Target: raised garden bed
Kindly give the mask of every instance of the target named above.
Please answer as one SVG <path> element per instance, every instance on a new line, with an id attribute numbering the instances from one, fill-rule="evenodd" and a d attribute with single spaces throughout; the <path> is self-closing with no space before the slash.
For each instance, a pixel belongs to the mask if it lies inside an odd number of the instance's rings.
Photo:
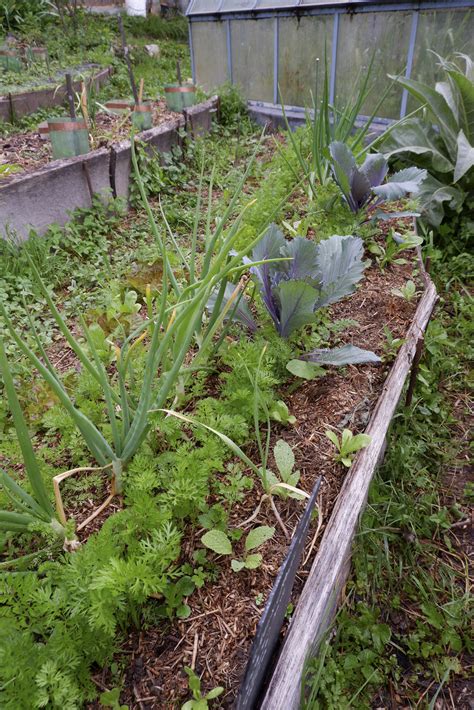
<path id="1" fill-rule="evenodd" d="M 2 154 L 2 162 L 15 165 L 15 172 L 0 178 L 0 187 L 14 178 L 38 170 L 53 161 L 51 143 L 48 136 L 41 137 L 39 130 L 27 133 L 13 134 L 4 139 L 0 140 L 0 150 Z M 130 117 L 105 113 L 98 113 L 94 119 L 90 133 L 90 144 L 92 149 L 109 148 L 114 143 L 125 140 L 129 137 L 131 128 Z M 153 101 L 153 126 L 157 127 L 164 123 L 178 119 L 180 114 L 169 111 L 164 100 Z"/>
<path id="2" fill-rule="evenodd" d="M 15 236 L 20 239 L 27 239 L 32 229 L 42 235 L 53 222 L 64 226 L 74 209 L 90 206 L 94 195 L 98 193 L 105 202 L 112 197 L 123 197 L 128 200 L 131 175 L 131 161 L 130 140 L 115 140 L 129 134 L 129 123 L 120 117 L 100 119 L 103 132 L 98 134 L 99 146 L 104 142 L 106 147 L 100 147 L 84 155 L 73 158 L 48 162 L 51 148 L 36 134 L 9 138 L 4 141 L 7 150 L 11 151 L 8 163 L 20 154 L 26 164 L 32 166 L 42 164 L 41 168 L 22 173 L 12 173 L 0 181 L 0 237 Z M 169 120 L 171 115 L 161 102 L 157 102 L 157 116 L 165 119 L 162 124 L 136 135 L 148 151 L 154 151 L 162 155 L 171 152 L 173 146 L 181 143 L 181 130 L 187 130 L 191 136 L 201 135 L 210 130 L 213 117 L 217 111 L 218 99 L 214 97 Z"/>
<path id="3" fill-rule="evenodd" d="M 437 298 L 433 284 L 421 268 L 415 280 L 420 298 L 407 302 L 391 292 L 400 289 L 421 265 L 415 258 L 403 265 L 393 264 L 383 272 L 375 263 L 365 273 L 364 281 L 354 296 L 330 307 L 327 318 L 331 322 L 348 322 L 342 339 L 391 359 L 388 351 L 385 327 L 389 328 L 393 338 L 405 340 L 393 364 L 347 366 L 344 370 L 329 369 L 325 375 L 293 391 L 291 384 L 280 394 L 297 422 L 292 426 L 273 425 L 270 450 L 280 438 L 291 445 L 301 477 L 297 486 L 310 493 L 321 476 L 322 482 L 317 501 L 318 515 L 308 532 L 291 599 L 295 612 L 289 627 L 286 621 L 282 629 L 287 639 L 262 706 L 269 709 L 299 707 L 301 677 L 306 659 L 315 648 L 337 607 L 339 593 L 348 571 L 351 545 L 359 517 L 363 511 L 370 482 L 383 456 L 385 437 L 417 349 Z M 195 591 L 189 601 L 191 611 L 189 618 L 163 626 L 131 633 L 123 647 L 128 662 L 121 701 L 133 708 L 179 707 L 189 696 L 188 679 L 182 667 L 193 665 L 206 691 L 221 685 L 225 690 L 217 705 L 222 708 L 236 707 L 242 710 L 256 706 L 258 684 L 262 701 L 265 684 L 260 677 L 262 657 L 254 657 L 249 668 L 249 657 L 261 617 L 288 549 L 289 541 L 276 524 L 276 535 L 265 545 L 264 564 L 258 569 L 241 573 L 231 573 L 228 559 L 213 557 L 220 562 L 217 581 Z M 324 432 L 329 428 L 338 431 L 344 427 L 371 435 L 371 444 L 358 454 L 349 472 L 334 460 L 334 449 Z M 284 525 L 293 533 L 305 507 L 304 503 L 278 499 L 277 506 Z M 235 529 L 255 513 L 259 497 L 258 492 L 233 507 L 229 526 Z M 199 545 L 200 530 L 189 528 L 181 561 L 192 563 L 192 554 Z M 253 524 L 275 526 L 275 517 L 270 507 L 262 506 Z M 201 396 L 218 394 L 220 381 L 213 378 Z M 98 686 L 108 687 L 112 682 L 105 672 L 94 676 Z M 259 460 L 256 446 L 247 452 L 254 461 Z M 268 666 L 266 682 L 272 677 Z"/>
<path id="4" fill-rule="evenodd" d="M 61 106 L 66 101 L 66 90 L 62 83 L 59 87 L 56 82 L 52 86 L 20 92 L 10 93 L 5 96 L 0 96 L 0 120 L 8 122 L 12 122 L 22 117 L 35 112 L 40 109 Z M 89 87 L 93 85 L 95 92 L 107 83 L 112 72 L 112 68 L 106 68 L 99 71 L 94 72 L 93 76 L 86 79 L 86 83 Z M 73 84 L 74 91 L 79 92 L 81 88 L 81 84 L 82 80 L 75 80 Z"/>

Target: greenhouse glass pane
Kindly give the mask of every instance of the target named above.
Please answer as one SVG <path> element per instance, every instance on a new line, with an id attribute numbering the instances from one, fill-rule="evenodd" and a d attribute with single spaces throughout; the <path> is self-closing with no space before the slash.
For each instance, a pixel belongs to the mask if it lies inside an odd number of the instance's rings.
<path id="1" fill-rule="evenodd" d="M 274 19 L 264 19 L 260 20 L 231 20 L 231 33 L 233 76 L 233 81 L 242 88 L 244 96 L 250 100 L 273 102 L 274 24 Z"/>
<path id="2" fill-rule="evenodd" d="M 298 0 L 257 0 L 256 9 L 260 10 L 267 9 L 286 7 L 290 8 L 294 7 L 298 4 Z"/>
<path id="3" fill-rule="evenodd" d="M 375 52 L 370 84 L 373 88 L 360 113 L 367 115 L 371 114 L 390 82 L 386 75 L 405 72 L 412 19 L 412 12 L 395 12 L 364 13 L 353 15 L 344 15 L 340 17 L 337 60 L 336 93 L 338 105 L 345 105 L 352 97 L 356 99 L 356 88 L 366 75 L 366 71 Z M 394 87 L 376 112 L 378 116 L 388 118 L 399 118 L 402 92 L 400 87 Z"/>
<path id="4" fill-rule="evenodd" d="M 194 1 L 190 9 L 191 11 L 190 13 L 191 15 L 203 13 L 213 13 L 217 12 L 221 0 L 194 0 Z"/>
<path id="5" fill-rule="evenodd" d="M 333 24 L 334 20 L 333 16 L 327 15 L 319 16 L 305 16 L 300 19 L 294 18 L 279 18 L 279 73 L 278 78 L 282 99 L 286 105 L 303 106 L 308 107 L 312 106 L 311 92 L 315 93 L 317 59 L 319 58 L 318 80 L 318 89 L 321 90 L 324 68 L 325 46 L 326 48 L 329 68 L 331 57 Z"/>
<path id="6" fill-rule="evenodd" d="M 474 56 L 474 14 L 473 10 L 463 11 L 440 11 L 420 12 L 419 16 L 414 58 L 411 76 L 412 78 L 434 86 L 435 82 L 441 79 L 443 74 L 438 67 L 438 59 L 428 50 L 433 50 L 442 57 L 452 58 L 454 52 L 460 52 Z M 413 110 L 419 104 L 409 96 L 408 105 L 408 111 Z"/>
<path id="7" fill-rule="evenodd" d="M 223 0 L 221 8 L 221 12 L 240 11 L 252 10 L 255 4 L 255 0 Z"/>
<path id="8" fill-rule="evenodd" d="M 195 73 L 197 83 L 210 91 L 229 79 L 228 72 L 226 28 L 226 22 L 217 21 L 213 22 L 193 22 L 191 26 Z"/>

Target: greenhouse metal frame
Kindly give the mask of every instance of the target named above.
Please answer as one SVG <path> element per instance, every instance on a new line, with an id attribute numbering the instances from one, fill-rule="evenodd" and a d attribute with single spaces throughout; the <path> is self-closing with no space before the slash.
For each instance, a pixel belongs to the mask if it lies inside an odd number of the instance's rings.
<path id="1" fill-rule="evenodd" d="M 226 81 L 241 85 L 245 97 L 255 106 L 278 107 L 281 102 L 299 112 L 312 103 L 310 97 L 315 81 L 315 58 L 323 60 L 327 53 L 329 68 L 330 101 L 332 105 L 341 90 L 346 96 L 356 81 L 352 61 L 362 70 L 367 66 L 370 54 L 374 52 L 387 63 L 386 72 L 381 72 L 378 79 L 386 84 L 386 73 L 398 73 L 411 77 L 416 63 L 418 69 L 433 72 L 436 61 L 421 49 L 432 49 L 442 55 L 454 50 L 474 54 L 474 2 L 470 0 L 437 0 L 413 2 L 394 2 L 390 0 L 334 0 L 330 2 L 318 0 L 191 0 L 187 13 L 188 18 L 193 80 L 209 89 Z M 411 108 L 408 92 L 395 89 L 381 113 L 381 121 L 404 117 Z M 454 19 L 458 37 L 448 27 L 450 17 Z M 382 88 L 377 86 L 376 94 L 380 95 Z M 288 35 L 287 46 L 283 46 Z"/>

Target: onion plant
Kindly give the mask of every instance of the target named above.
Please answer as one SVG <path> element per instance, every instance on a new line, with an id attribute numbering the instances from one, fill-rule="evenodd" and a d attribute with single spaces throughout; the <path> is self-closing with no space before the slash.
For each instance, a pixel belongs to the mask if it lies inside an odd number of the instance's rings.
<path id="1" fill-rule="evenodd" d="M 353 92 L 343 107 L 330 103 L 330 86 L 328 60 L 326 52 L 322 80 L 322 91 L 319 90 L 320 76 L 320 62 L 317 58 L 315 91 L 311 93 L 312 99 L 312 111 L 306 110 L 306 122 L 307 134 L 310 138 L 309 148 L 304 140 L 298 141 L 291 130 L 285 110 L 283 100 L 280 94 L 283 116 L 290 141 L 299 164 L 307 180 L 311 195 L 315 194 L 316 184 L 327 185 L 331 180 L 331 168 L 329 158 L 329 146 L 332 141 L 351 142 L 353 150 L 360 148 L 363 154 L 368 148 L 364 148 L 363 143 L 375 117 L 392 87 L 393 82 L 389 83 L 377 102 L 372 112 L 361 127 L 357 128 L 358 118 L 367 99 L 372 90 L 371 79 L 375 55 L 373 55 L 369 65 L 355 84 Z"/>
<path id="2" fill-rule="evenodd" d="M 42 477 L 38 462 L 35 456 L 27 427 L 16 393 L 12 376 L 2 340 L 0 338 L 0 372 L 3 378 L 5 390 L 24 462 L 24 472 L 29 481 L 32 493 L 29 493 L 4 471 L 0 468 L 0 482 L 15 511 L 0 510 L 0 530 L 20 533 L 25 532 L 33 526 L 44 526 L 59 538 L 64 539 L 66 534 L 65 529 L 56 516 Z"/>
<path id="3" fill-rule="evenodd" d="M 210 318 L 205 318 L 206 306 L 211 293 L 218 289 L 217 297 L 218 305 L 222 303 L 228 279 L 238 277 L 246 267 L 242 264 L 243 256 L 258 242 L 260 235 L 242 251 L 233 252 L 240 224 L 240 216 L 226 232 L 224 228 L 235 207 L 256 155 L 256 151 L 225 212 L 214 231 L 210 229 L 211 221 L 208 214 L 205 249 L 201 268 L 197 270 L 198 254 L 197 246 L 199 201 L 196 210 L 196 218 L 188 269 L 189 281 L 181 286 L 171 266 L 165 239 L 161 238 L 139 174 L 133 140 L 132 157 L 139 189 L 149 218 L 150 227 L 160 251 L 163 265 L 162 290 L 154 305 L 148 297 L 148 318 L 116 348 L 116 369 L 111 375 L 103 364 L 84 318 L 80 317 L 88 352 L 67 325 L 31 259 L 31 269 L 60 332 L 84 368 L 100 385 L 111 435 L 108 439 L 76 405 L 73 397 L 68 392 L 42 345 L 31 318 L 30 322 L 37 350 L 33 350 L 11 322 L 4 307 L 0 308 L 12 338 L 53 391 L 81 434 L 90 451 L 100 466 L 112 469 L 112 493 L 121 493 L 123 486 L 122 476 L 124 468 L 134 455 L 145 438 L 150 426 L 150 411 L 162 408 L 184 376 L 199 367 L 214 341 L 214 337 L 239 291 L 239 287 L 234 287 L 234 295 L 223 308 L 215 311 Z M 134 349 L 147 340 L 144 370 L 138 396 L 134 396 L 132 361 Z M 199 347 L 190 364 L 185 364 L 185 359 L 192 345 Z"/>

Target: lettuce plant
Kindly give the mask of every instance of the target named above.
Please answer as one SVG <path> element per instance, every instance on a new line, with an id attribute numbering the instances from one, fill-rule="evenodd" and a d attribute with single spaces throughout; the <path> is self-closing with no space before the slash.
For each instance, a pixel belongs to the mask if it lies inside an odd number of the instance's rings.
<path id="1" fill-rule="evenodd" d="M 377 207 L 386 201 L 394 201 L 411 194 L 416 195 L 427 174 L 425 170 L 414 167 L 409 167 L 394 174 L 385 181 L 388 171 L 388 163 L 384 155 L 377 153 L 368 155 L 362 165 L 358 166 L 352 152 L 345 143 L 334 141 L 330 145 L 331 164 L 334 178 L 342 193 L 344 200 L 352 212 L 356 214 L 364 209 Z"/>

